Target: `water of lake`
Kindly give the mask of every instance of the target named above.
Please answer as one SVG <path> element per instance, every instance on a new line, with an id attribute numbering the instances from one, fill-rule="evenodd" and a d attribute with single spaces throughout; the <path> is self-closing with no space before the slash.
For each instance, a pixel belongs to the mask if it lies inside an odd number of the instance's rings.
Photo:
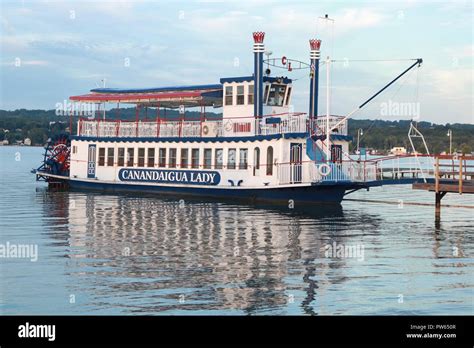
<path id="1" fill-rule="evenodd" d="M 473 314 L 474 198 L 468 195 L 448 194 L 442 201 L 443 206 L 440 223 L 435 223 L 434 206 L 410 205 L 411 202 L 434 203 L 434 193 L 412 190 L 410 186 L 392 186 L 351 194 L 341 206 L 290 210 L 285 207 L 255 206 L 206 201 L 182 201 L 157 197 L 74 192 L 49 192 L 43 183 L 37 183 L 29 171 L 40 164 L 43 150 L 39 148 L 17 147 L 0 147 L 0 244 L 37 244 L 37 260 L 10 257 L 0 259 L 0 314 L 218 314 L 231 315 L 252 314 L 293 315 L 372 314 L 386 315 L 407 314 Z M 352 254 L 337 255 L 341 247 Z M 366 201 L 366 200 L 390 201 L 394 204 Z"/>

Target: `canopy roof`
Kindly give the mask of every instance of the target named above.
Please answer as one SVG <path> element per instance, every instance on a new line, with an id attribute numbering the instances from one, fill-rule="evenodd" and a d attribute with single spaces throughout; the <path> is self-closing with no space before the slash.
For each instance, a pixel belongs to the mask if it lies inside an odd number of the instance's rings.
<path id="1" fill-rule="evenodd" d="M 233 77 L 221 78 L 220 81 L 223 85 L 225 83 L 229 83 L 238 82 L 236 83 L 245 82 L 250 82 L 254 80 L 254 76 L 239 76 L 237 77 Z M 291 79 L 287 77 L 279 77 L 263 76 L 263 82 L 278 83 L 282 83 L 287 84 L 292 83 L 292 79 Z"/>
<path id="2" fill-rule="evenodd" d="M 211 84 L 209 85 L 181 86 L 138 89 L 128 89 L 102 88 L 92 89 L 88 94 L 70 97 L 71 101 L 91 103 L 102 103 L 106 102 L 119 103 L 137 104 L 149 106 L 157 106 L 171 108 L 178 108 L 181 104 L 188 107 L 197 106 L 211 106 L 218 107 L 222 106 L 222 84 Z"/>
<path id="3" fill-rule="evenodd" d="M 113 103 L 136 104 L 148 106 L 171 108 L 177 108 L 182 105 L 187 107 L 200 106 L 205 106 L 222 107 L 222 102 L 223 90 L 222 83 L 253 81 L 253 76 L 241 76 L 239 77 L 222 78 L 219 84 L 214 84 L 183 86 L 160 87 L 150 88 L 131 88 L 126 89 L 108 88 L 96 88 L 91 90 L 88 94 L 69 97 L 71 101 L 90 103 L 103 103 L 108 102 Z M 264 76 L 262 81 L 274 83 L 291 83 L 291 79 L 284 77 L 274 77 Z"/>

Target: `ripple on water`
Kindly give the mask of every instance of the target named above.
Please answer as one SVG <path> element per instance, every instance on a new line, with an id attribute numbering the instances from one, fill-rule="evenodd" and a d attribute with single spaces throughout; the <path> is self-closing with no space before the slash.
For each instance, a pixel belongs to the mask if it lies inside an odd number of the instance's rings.
<path id="1" fill-rule="evenodd" d="M 252 206 L 218 202 L 185 201 L 184 206 L 176 200 L 150 196 L 113 195 L 75 192 L 49 192 L 28 173 L 41 159 L 41 149 L 4 147 L 0 151 L 0 171 L 2 195 L 0 202 L 0 228 L 2 242 L 35 243 L 39 249 L 38 262 L 21 259 L 9 259 L 1 263 L 0 312 L 7 314 L 245 314 L 389 314 L 472 314 L 474 224 L 470 208 L 443 208 L 441 223 L 435 223 L 432 206 L 397 205 L 399 199 L 409 202 L 433 203 L 433 194 L 413 190 L 408 186 L 354 193 L 350 198 L 362 200 L 391 200 L 395 205 L 346 200 L 341 207 L 320 207 L 290 211 L 286 207 Z M 325 252 L 334 242 L 338 246 L 363 246 L 363 257 L 353 258 L 327 257 Z M 446 204 L 473 205 L 471 197 L 454 195 L 444 197 Z M 14 153 L 22 152 L 22 161 L 14 162 Z M 69 303 L 71 293 L 75 295 L 76 304 Z"/>

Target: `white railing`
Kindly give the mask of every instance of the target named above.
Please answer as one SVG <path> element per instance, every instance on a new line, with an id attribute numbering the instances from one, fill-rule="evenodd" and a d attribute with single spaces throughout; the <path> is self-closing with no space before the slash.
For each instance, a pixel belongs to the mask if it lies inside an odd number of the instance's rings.
<path id="1" fill-rule="evenodd" d="M 255 120 L 253 117 L 243 118 L 227 118 L 223 120 L 207 120 L 203 122 L 197 121 L 131 121 L 109 120 L 90 120 L 84 119 L 79 121 L 78 136 L 99 137 L 179 137 L 221 136 L 225 135 L 237 136 L 258 134 L 267 135 L 289 133 L 302 133 L 307 132 L 309 123 L 306 114 L 296 113 L 288 113 L 286 114 L 272 115 L 261 118 L 257 123 L 259 126 L 257 131 L 255 131 Z M 207 126 L 207 134 L 203 132 L 203 125 Z M 274 123 L 268 123 L 271 118 Z"/>
<path id="2" fill-rule="evenodd" d="M 364 182 L 377 180 L 377 163 L 349 161 L 345 162 L 329 163 L 316 163 L 312 162 L 292 163 L 283 163 L 277 165 L 277 172 L 279 184 L 315 183 L 322 182 Z"/>
<path id="3" fill-rule="evenodd" d="M 117 126 L 119 131 L 115 134 L 119 137 L 131 137 L 135 136 L 137 131 L 137 127 L 136 123 L 130 122 L 120 122 Z M 98 136 L 107 136 L 105 135 L 99 134 Z"/>
<path id="4" fill-rule="evenodd" d="M 433 157 L 424 155 L 407 155 L 405 156 L 392 156 L 369 160 L 370 163 L 375 163 L 378 169 L 378 175 L 380 179 L 388 178 L 393 179 L 399 179 L 405 177 L 420 177 L 425 179 L 432 176 L 434 172 L 434 161 Z"/>
<path id="5" fill-rule="evenodd" d="M 338 116 L 330 116 L 329 119 L 329 128 L 332 133 L 347 135 L 348 130 L 347 119 L 342 122 L 338 124 L 344 117 Z M 318 135 L 325 134 L 326 132 L 327 118 L 324 116 L 320 116 L 316 121 L 316 134 Z"/>
<path id="6" fill-rule="evenodd" d="M 307 183 L 316 182 L 320 181 L 320 176 L 317 170 L 317 168 L 314 162 L 304 162 L 302 163 L 287 163 L 277 164 L 277 173 L 279 184 L 290 184 Z"/>
<path id="7" fill-rule="evenodd" d="M 262 135 L 267 135 L 287 133 L 302 133 L 308 131 L 308 119 L 306 114 L 289 114 L 280 118 L 280 122 L 274 123 L 266 123 L 272 118 L 270 117 L 263 118 L 260 122 L 260 131 Z"/>

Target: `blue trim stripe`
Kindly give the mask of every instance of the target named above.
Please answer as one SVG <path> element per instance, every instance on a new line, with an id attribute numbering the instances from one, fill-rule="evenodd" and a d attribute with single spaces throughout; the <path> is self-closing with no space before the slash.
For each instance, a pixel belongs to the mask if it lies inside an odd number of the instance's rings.
<path id="1" fill-rule="evenodd" d="M 207 84 L 205 85 L 201 85 L 179 86 L 157 87 L 153 88 L 134 88 L 130 89 L 108 88 L 96 88 L 91 90 L 91 92 L 102 93 L 148 93 L 157 92 L 180 91 L 188 91 L 205 90 L 218 89 L 222 89 L 222 84 Z"/>
<path id="2" fill-rule="evenodd" d="M 334 134 L 331 134 L 331 140 L 337 140 L 348 141 L 352 141 L 353 139 L 353 137 L 349 135 L 336 134 L 332 133 Z"/>
<path id="3" fill-rule="evenodd" d="M 248 142 L 268 140 L 278 139 L 282 138 L 287 139 L 307 138 L 308 133 L 286 133 L 284 134 L 262 135 L 255 136 L 235 137 L 217 137 L 213 138 L 199 137 L 131 137 L 97 137 L 75 136 L 71 136 L 71 140 L 106 142 L 174 142 L 178 143 L 195 142 L 202 142 L 206 143 L 211 142 Z"/>
<path id="4" fill-rule="evenodd" d="M 349 135 L 345 135 L 334 133 L 332 134 L 331 135 L 331 140 L 337 140 L 348 141 L 352 141 L 353 139 L 353 137 Z M 314 141 L 320 140 L 324 140 L 326 139 L 326 135 L 324 134 L 320 135 L 313 135 L 312 137 Z"/>
<path id="5" fill-rule="evenodd" d="M 254 81 L 254 76 L 242 76 L 240 77 L 233 77 L 221 78 L 220 81 L 222 84 L 226 82 L 228 83 L 237 82 L 237 83 L 244 82 L 250 82 Z M 268 82 L 272 83 L 277 81 L 277 79 L 281 79 L 283 83 L 291 83 L 292 81 L 293 80 L 287 77 L 277 77 L 263 76 L 263 82 Z M 262 68 L 263 66 L 263 60 L 262 62 Z"/>
<path id="6" fill-rule="evenodd" d="M 185 187 L 154 185 L 132 185 L 121 183 L 109 183 L 88 181 L 70 180 L 70 185 L 73 189 L 86 190 L 98 190 L 108 192 L 141 192 L 149 194 L 153 193 L 167 195 L 174 197 L 181 196 L 189 197 L 231 199 L 233 201 L 236 199 L 241 199 L 245 201 L 262 201 L 281 202 L 287 205 L 289 198 L 296 203 L 334 203 L 339 204 L 342 200 L 347 187 L 342 185 L 332 186 L 327 186 L 323 185 L 319 186 L 289 187 L 280 188 L 256 189 L 235 188 L 231 189 L 218 189 L 210 187 Z"/>

